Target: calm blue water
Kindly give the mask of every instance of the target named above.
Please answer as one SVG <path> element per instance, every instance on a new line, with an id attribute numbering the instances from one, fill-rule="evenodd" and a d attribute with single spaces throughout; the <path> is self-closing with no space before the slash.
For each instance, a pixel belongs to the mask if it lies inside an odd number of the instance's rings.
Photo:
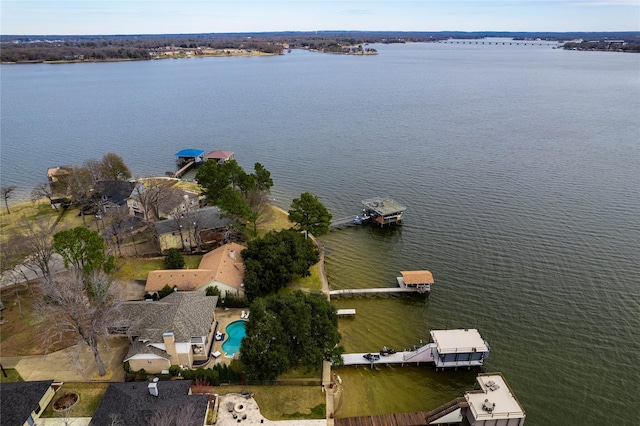
<path id="1" fill-rule="evenodd" d="M 227 338 L 223 344 L 222 343 L 222 348 L 226 355 L 230 356 L 238 352 L 242 342 L 242 340 L 246 335 L 246 329 L 244 319 L 239 321 L 235 321 L 226 326 L 226 330 Z"/>
<path id="2" fill-rule="evenodd" d="M 377 351 L 384 345 L 403 349 L 419 342 L 432 328 L 477 327 L 493 348 L 485 370 L 502 372 L 527 412 L 527 425 L 639 424 L 633 397 L 640 395 L 640 374 L 637 369 L 640 333 L 640 55 L 554 50 L 548 47 L 428 44 L 375 46 L 381 54 L 373 57 L 334 56 L 298 51 L 283 56 L 260 58 L 212 58 L 121 63 L 1 66 L 1 185 L 17 185 L 24 198 L 52 165 L 79 164 L 110 151 L 118 152 L 137 176 L 162 174 L 175 168 L 173 154 L 184 148 L 233 150 L 246 170 L 259 161 L 273 174 L 275 203 L 284 208 L 303 191 L 318 195 L 336 218 L 358 214 L 362 198 L 389 195 L 408 207 L 402 228 L 382 231 L 363 227 L 338 231 L 320 239 L 327 252 L 327 273 L 332 288 L 390 286 L 400 270 L 430 269 L 436 282 L 430 299 L 398 298 L 339 300 L 338 307 L 358 309 L 356 318 L 339 324 L 348 351 Z M 431 390 L 447 400 L 473 385 L 473 377 L 453 372 L 435 375 L 429 367 L 370 372 L 361 369 L 340 371 L 345 386 L 338 416 L 430 409 L 442 401 L 420 397 Z M 362 388 L 370 397 L 360 402 Z"/>

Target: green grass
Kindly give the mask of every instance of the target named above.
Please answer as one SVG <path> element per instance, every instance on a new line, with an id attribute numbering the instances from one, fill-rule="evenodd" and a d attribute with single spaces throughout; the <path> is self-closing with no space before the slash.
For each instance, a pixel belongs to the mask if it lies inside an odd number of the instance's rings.
<path id="1" fill-rule="evenodd" d="M 126 258 L 118 260 L 118 268 L 122 270 L 131 271 L 133 275 L 130 279 L 146 280 L 149 272 L 156 270 L 161 270 L 165 269 L 163 258 L 146 259 L 144 258 Z M 191 256 L 184 256 L 185 262 L 185 267 L 189 269 L 197 269 L 202 257 L 201 255 L 195 255 Z"/>
<path id="2" fill-rule="evenodd" d="M 213 388 L 214 392 L 221 394 L 234 393 L 238 393 L 245 390 L 253 394 L 263 416 L 270 420 L 320 419 L 325 418 L 325 395 L 322 391 L 320 386 L 221 386 Z"/>
<path id="3" fill-rule="evenodd" d="M 322 283 L 320 277 L 319 264 L 314 264 L 310 269 L 311 275 L 305 278 L 299 277 L 295 278 L 292 284 L 294 288 L 307 289 L 311 291 L 322 291 Z"/>
<path id="4" fill-rule="evenodd" d="M 321 380 L 322 376 L 322 368 L 318 368 L 308 371 L 304 368 L 300 367 L 302 368 L 296 369 L 292 369 L 278 376 L 279 381 L 281 379 L 285 380 L 290 379 L 316 379 Z"/>
<path id="5" fill-rule="evenodd" d="M 55 412 L 52 407 L 54 402 L 63 395 L 70 392 L 76 392 L 80 396 L 79 401 L 71 410 L 70 416 L 75 417 L 92 417 L 96 410 L 109 385 L 108 383 L 67 383 L 63 384 L 61 388 L 56 393 L 48 407 L 44 411 L 41 417 L 60 417 L 64 416 L 64 412 Z"/>
<path id="6" fill-rule="evenodd" d="M 4 371 L 7 375 L 7 377 L 4 376 L 4 374 L 0 373 L 0 383 L 18 382 L 22 382 L 24 381 L 20 375 L 17 371 L 17 370 L 9 368 L 5 368 Z"/>

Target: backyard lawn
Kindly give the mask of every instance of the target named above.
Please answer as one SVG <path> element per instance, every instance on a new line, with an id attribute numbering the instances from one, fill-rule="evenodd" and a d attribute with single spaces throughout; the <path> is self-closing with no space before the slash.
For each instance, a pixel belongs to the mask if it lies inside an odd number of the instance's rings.
<path id="1" fill-rule="evenodd" d="M 213 387 L 213 392 L 218 394 L 239 393 L 245 390 L 253 394 L 263 416 L 270 420 L 318 419 L 325 419 L 326 404 L 325 394 L 322 391 L 320 386 L 232 386 L 223 386 Z"/>
<path id="2" fill-rule="evenodd" d="M 108 383 L 75 383 L 65 382 L 62 386 L 56 393 L 48 407 L 44 411 L 41 417 L 64 417 L 66 413 L 62 412 L 57 412 L 52 409 L 53 405 L 56 400 L 67 393 L 77 393 L 79 396 L 79 402 L 70 410 L 69 417 L 92 417 L 104 395 L 109 385 Z"/>
<path id="3" fill-rule="evenodd" d="M 6 373 L 7 377 L 4 376 L 4 374 L 0 373 L 0 383 L 18 382 L 22 382 L 24 381 L 20 375 L 17 371 L 17 370 L 10 368 L 5 368 L 3 373 Z"/>

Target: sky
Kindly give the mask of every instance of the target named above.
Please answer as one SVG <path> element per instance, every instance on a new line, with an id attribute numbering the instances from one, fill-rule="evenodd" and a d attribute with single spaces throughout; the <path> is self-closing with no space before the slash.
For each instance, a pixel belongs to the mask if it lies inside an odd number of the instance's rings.
<path id="1" fill-rule="evenodd" d="M 268 0 L 238 0 L 228 1 L 206 0 L 0 0 L 0 35 L 85 35 L 209 33 L 334 30 L 383 31 L 498 31 L 559 32 L 640 31 L 640 0 L 349 0 L 345 1 L 313 0 L 280 1 Z"/>

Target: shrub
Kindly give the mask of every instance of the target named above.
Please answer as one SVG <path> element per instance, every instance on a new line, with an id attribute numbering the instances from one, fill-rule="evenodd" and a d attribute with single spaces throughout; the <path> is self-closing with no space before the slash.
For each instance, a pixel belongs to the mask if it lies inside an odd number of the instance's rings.
<path id="1" fill-rule="evenodd" d="M 185 261 L 183 256 L 178 249 L 174 248 L 170 248 L 167 253 L 164 259 L 164 264 L 167 269 L 182 269 L 185 265 Z"/>
<path id="2" fill-rule="evenodd" d="M 181 371 L 180 367 L 177 365 L 172 365 L 171 367 L 170 365 L 169 371 L 170 375 L 174 377 L 179 375 Z"/>
<path id="3" fill-rule="evenodd" d="M 161 299 L 172 293 L 174 290 L 173 288 L 168 285 L 165 285 L 158 293 L 159 298 Z"/>
<path id="4" fill-rule="evenodd" d="M 223 300 L 224 306 L 228 307 L 229 308 L 242 308 L 249 307 L 250 305 L 247 299 L 234 296 L 233 294 L 227 293 L 224 299 Z"/>
<path id="5" fill-rule="evenodd" d="M 217 287 L 213 286 L 208 286 L 206 289 L 206 296 L 216 296 L 220 297 L 221 296 L 221 292 L 220 291 Z"/>

